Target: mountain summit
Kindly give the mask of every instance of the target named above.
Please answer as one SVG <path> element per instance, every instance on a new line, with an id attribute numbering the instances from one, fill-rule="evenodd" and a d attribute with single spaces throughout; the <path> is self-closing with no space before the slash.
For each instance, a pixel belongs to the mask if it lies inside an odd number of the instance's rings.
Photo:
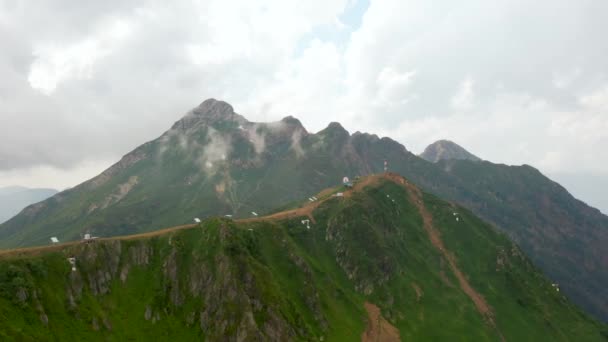
<path id="1" fill-rule="evenodd" d="M 235 112 L 232 106 L 226 102 L 210 98 L 201 103 L 200 105 L 189 112 L 181 119 L 175 123 L 172 129 L 177 129 L 186 130 L 201 125 L 209 125 L 221 122 L 235 122 L 240 124 L 248 122 L 245 118 Z"/>
<path id="2" fill-rule="evenodd" d="M 140 233 L 191 222 L 196 218 L 230 215 L 235 219 L 252 217 L 252 211 L 261 215 L 293 206 L 294 201 L 312 196 L 322 189 L 341 183 L 344 176 L 353 177 L 383 173 L 385 160 L 390 171 L 403 175 L 426 191 L 469 208 L 480 217 L 508 234 L 536 264 L 574 301 L 601 319 L 608 321 L 608 259 L 605 252 L 608 241 L 608 217 L 574 198 L 563 188 L 530 166 L 512 166 L 475 162 L 466 158 L 429 162 L 407 151 L 405 147 L 392 139 L 358 132 L 351 134 L 336 122 L 318 133 L 308 133 L 297 119 L 288 117 L 279 121 L 265 123 L 248 121 L 225 102 L 211 99 L 193 109 L 160 137 L 140 146 L 95 178 L 29 207 L 0 226 L 0 248 L 48 244 L 51 236 L 63 241 L 79 240 L 86 233 L 101 237 Z"/>
<path id="3" fill-rule="evenodd" d="M 481 161 L 480 158 L 472 154 L 462 147 L 455 143 L 451 141 L 447 140 L 439 140 L 428 146 L 420 156 L 422 158 L 428 161 L 435 163 L 441 160 L 447 160 L 451 159 L 462 160 Z"/>

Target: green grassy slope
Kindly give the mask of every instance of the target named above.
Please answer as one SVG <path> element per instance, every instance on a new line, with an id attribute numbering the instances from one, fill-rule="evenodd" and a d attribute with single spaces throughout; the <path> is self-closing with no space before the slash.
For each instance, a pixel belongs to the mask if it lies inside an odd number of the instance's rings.
<path id="1" fill-rule="evenodd" d="M 64 241 L 78 240 L 85 233 L 106 237 L 143 232 L 193 222 L 193 218 L 228 215 L 238 218 L 250 217 L 252 211 L 262 214 L 309 196 L 340 181 L 345 176 L 367 175 L 382 171 L 384 161 L 388 160 L 390 170 L 403 174 L 428 192 L 463 205 L 510 236 L 545 274 L 561 284 L 564 292 L 587 311 L 608 322 L 608 259 L 604 248 L 608 243 L 608 217 L 572 197 L 567 191 L 529 166 L 509 166 L 463 160 L 450 160 L 431 163 L 410 153 L 400 144 L 390 139 L 362 133 L 350 134 L 336 122 L 316 134 L 308 133 L 296 119 L 289 117 L 274 123 L 252 123 L 239 116 L 227 103 L 208 99 L 160 137 L 139 147 L 103 173 L 91 180 L 26 209 L 0 227 L 0 249 L 47 244 L 53 235 Z"/>
<path id="2" fill-rule="evenodd" d="M 489 163 L 475 163 L 468 161 L 445 161 L 438 164 L 469 189 L 468 193 L 463 192 L 454 194 L 438 193 L 444 198 L 452 199 L 469 208 L 482 218 L 498 226 L 510 236 L 543 272 L 562 285 L 562 289 L 576 302 L 598 317 L 608 321 L 608 260 L 605 247 L 608 242 L 608 217 L 573 197 L 563 187 L 547 178 L 537 170 L 528 166 L 514 167 Z"/>
<path id="3" fill-rule="evenodd" d="M 240 222 L 223 219 L 208 219 L 195 228 L 138 238 L 102 240 L 89 244 L 74 244 L 55 250 L 30 251 L 20 255 L 8 253 L 0 256 L 0 340 L 148 340 L 152 339 L 205 340 L 304 340 L 357 341 L 365 329 L 367 315 L 363 303 L 367 301 L 380 306 L 384 317 L 398 329 L 403 340 L 497 341 L 502 335 L 506 340 L 601 341 L 607 339 L 606 327 L 589 318 L 568 302 L 508 239 L 464 209 L 442 201 L 430 195 L 423 195 L 421 203 L 430 214 L 447 250 L 456 257 L 456 265 L 491 308 L 494 325 L 477 308 L 460 286 L 442 251 L 432 244 L 414 196 L 400 184 L 378 177 L 377 181 L 345 198 L 330 198 L 313 211 L 314 221 L 309 230 L 301 222 L 301 217 L 276 221 L 262 220 Z M 76 271 L 71 271 L 67 257 L 76 257 Z"/>

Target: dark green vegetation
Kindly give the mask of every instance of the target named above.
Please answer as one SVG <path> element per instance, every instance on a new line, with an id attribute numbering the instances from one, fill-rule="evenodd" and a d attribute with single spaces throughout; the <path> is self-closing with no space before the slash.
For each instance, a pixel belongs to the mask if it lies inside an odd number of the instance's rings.
<path id="1" fill-rule="evenodd" d="M 231 214 L 235 217 L 250 217 L 252 211 L 263 213 L 313 195 L 320 190 L 340 182 L 343 176 L 363 175 L 380 172 L 386 159 L 391 170 L 406 176 L 426 191 L 463 205 L 513 238 L 527 255 L 577 303 L 596 316 L 608 321 L 608 217 L 572 197 L 567 191 L 529 166 L 508 166 L 476 161 L 451 159 L 432 163 L 414 155 L 394 140 L 357 132 L 351 135 L 335 122 L 316 134 L 308 133 L 296 118 L 288 117 L 276 123 L 252 123 L 235 113 L 230 105 L 221 101 L 207 100 L 178 122 L 162 136 L 139 147 L 96 178 L 30 207 L 0 227 L 0 248 L 47 244 L 52 235 L 63 241 L 76 240 L 86 232 L 99 236 L 113 236 L 148 231 L 190 222 L 196 217 Z"/>
<path id="2" fill-rule="evenodd" d="M 377 176 L 375 182 L 345 198 L 329 198 L 313 212 L 315 221 L 309 230 L 300 222 L 301 217 L 280 221 L 237 222 L 226 219 L 211 218 L 194 228 L 134 238 L 101 240 L 90 244 L 77 243 L 60 248 L 32 250 L 23 254 L 9 253 L 0 256 L 0 336 L 1 340 L 194 340 L 302 340 L 357 341 L 366 328 L 365 301 L 379 305 L 384 317 L 398 329 L 403 340 L 450 340 L 495 341 L 550 340 L 602 341 L 607 339 L 605 327 L 586 316 L 566 300 L 508 239 L 464 209 L 442 201 L 431 195 L 424 195 L 421 202 L 431 216 L 447 250 L 455 257 L 456 265 L 491 309 L 490 315 L 482 315 L 464 292 L 442 253 L 431 243 L 414 196 L 401 185 Z M 71 271 L 67 257 L 76 257 L 76 271 Z"/>

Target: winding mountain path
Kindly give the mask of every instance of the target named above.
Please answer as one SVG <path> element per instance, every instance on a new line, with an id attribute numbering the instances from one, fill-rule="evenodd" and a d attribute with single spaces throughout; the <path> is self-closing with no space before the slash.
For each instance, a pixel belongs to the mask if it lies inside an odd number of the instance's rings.
<path id="1" fill-rule="evenodd" d="M 429 238 L 434 247 L 441 253 L 447 262 L 452 272 L 456 277 L 462 290 L 473 302 L 481 316 L 488 322 L 491 327 L 495 329 L 502 341 L 505 340 L 502 334 L 496 324 L 492 307 L 488 304 L 483 296 L 472 287 L 465 275 L 459 268 L 455 257 L 445 246 L 441 238 L 441 234 L 438 229 L 434 226 L 432 216 L 427 209 L 424 204 L 422 192 L 415 186 L 400 176 L 395 174 L 387 174 L 386 177 L 395 183 L 403 185 L 407 190 L 413 203 L 417 208 L 423 219 L 423 225 L 429 236 Z"/>

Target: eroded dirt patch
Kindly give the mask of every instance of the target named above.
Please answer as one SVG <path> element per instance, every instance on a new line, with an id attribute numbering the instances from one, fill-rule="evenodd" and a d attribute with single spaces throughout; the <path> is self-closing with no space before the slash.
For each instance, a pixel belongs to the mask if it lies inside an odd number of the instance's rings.
<path id="1" fill-rule="evenodd" d="M 421 191 L 416 187 L 399 176 L 390 174 L 386 177 L 397 183 L 405 186 L 409 193 L 413 203 L 417 208 L 423 219 L 423 225 L 428 234 L 432 244 L 443 256 L 447 262 L 450 269 L 457 279 L 460 287 L 465 294 L 471 299 L 480 314 L 496 331 L 503 342 L 504 338 L 497 326 L 494 317 L 493 309 L 486 301 L 484 297 L 472 287 L 464 273 L 459 268 L 457 264 L 456 258 L 445 246 L 442 240 L 439 230 L 434 226 L 432 216 L 425 206 L 423 200 Z"/>
<path id="2" fill-rule="evenodd" d="M 367 327 L 361 338 L 362 342 L 387 342 L 400 341 L 400 335 L 398 330 L 385 319 L 381 315 L 380 309 L 372 303 L 367 302 L 363 305 L 368 313 L 368 322 Z"/>

